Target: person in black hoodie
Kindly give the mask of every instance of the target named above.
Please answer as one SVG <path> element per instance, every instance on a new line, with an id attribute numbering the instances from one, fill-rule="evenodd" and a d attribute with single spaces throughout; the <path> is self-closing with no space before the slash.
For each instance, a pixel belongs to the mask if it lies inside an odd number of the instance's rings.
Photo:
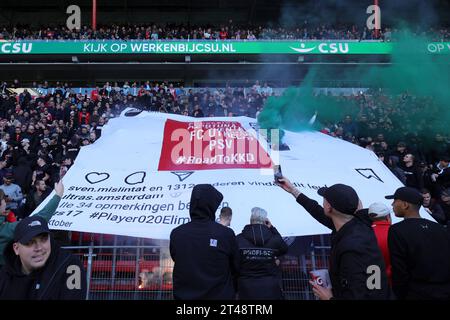
<path id="1" fill-rule="evenodd" d="M 59 247 L 53 240 L 48 228 L 46 220 L 38 216 L 32 216 L 21 220 L 14 231 L 14 240 L 9 243 L 4 252 L 6 263 L 0 272 L 0 299 L 17 300 L 78 300 L 85 299 L 87 286 L 86 273 L 79 259 Z"/>
<path id="2" fill-rule="evenodd" d="M 361 209 L 358 195 L 352 187 L 342 184 L 336 184 L 330 187 L 323 187 L 318 190 L 318 194 L 324 197 L 323 207 L 316 202 L 300 192 L 286 177 L 278 179 L 275 183 L 294 196 L 297 202 L 320 223 L 332 230 L 331 239 L 330 268 L 329 268 L 332 289 L 323 288 L 312 282 L 314 294 L 322 300 L 335 299 L 351 299 L 364 300 L 373 299 L 378 300 L 391 299 L 391 291 L 388 284 L 384 260 L 371 225 L 371 221 L 367 214 Z M 369 271 L 375 265 L 378 270 L 378 285 L 373 285 L 372 281 L 374 273 Z M 372 283 L 369 289 L 368 283 Z"/>
<path id="3" fill-rule="evenodd" d="M 233 230 L 215 222 L 215 213 L 223 198 L 222 194 L 209 184 L 199 184 L 193 188 L 190 201 L 190 213 L 191 221 L 172 230 L 170 237 L 170 254 L 174 262 L 173 279 L 173 294 L 175 299 L 189 300 L 202 299 L 218 300 L 222 299 L 229 300 L 235 298 L 235 292 L 234 283 L 237 275 L 239 251 Z"/>
<path id="4" fill-rule="evenodd" d="M 240 272 L 238 280 L 238 297 L 242 300 L 248 300 L 253 299 L 257 300 L 270 299 L 277 300 L 282 299 L 281 272 L 276 263 L 276 258 L 286 253 L 288 249 L 288 247 L 277 230 L 271 223 L 267 216 L 267 212 L 263 209 L 256 207 L 251 210 L 252 212 L 249 224 L 245 226 L 241 234 L 237 235 L 237 239 L 240 252 Z"/>
<path id="5" fill-rule="evenodd" d="M 13 173 L 16 184 L 20 186 L 24 194 L 28 194 L 32 183 L 32 174 L 33 172 L 31 168 L 30 169 L 30 164 L 25 157 L 20 157 L 18 160 L 18 165 L 13 169 Z"/>
<path id="6" fill-rule="evenodd" d="M 417 190 L 407 187 L 401 187 L 396 190 L 394 195 L 386 196 L 387 199 L 394 199 L 392 204 L 395 215 L 405 219 L 391 226 L 388 235 L 388 244 L 390 253 L 392 269 L 392 287 L 397 298 L 402 300 L 407 299 L 435 299 L 450 300 L 450 235 L 442 225 L 420 217 L 419 211 L 423 201 L 423 197 Z"/>

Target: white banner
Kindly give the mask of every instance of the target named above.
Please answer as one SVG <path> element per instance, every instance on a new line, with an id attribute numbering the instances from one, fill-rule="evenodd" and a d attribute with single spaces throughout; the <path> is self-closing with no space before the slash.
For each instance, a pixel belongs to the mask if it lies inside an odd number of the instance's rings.
<path id="1" fill-rule="evenodd" d="M 265 138 L 257 135 L 255 119 L 245 117 L 196 119 L 182 116 L 144 112 L 134 117 L 123 116 L 110 120 L 103 130 L 102 137 L 93 144 L 82 148 L 74 164 L 64 178 L 65 192 L 56 214 L 50 221 L 50 228 L 88 232 L 114 234 L 167 240 L 173 228 L 190 220 L 188 206 L 193 185 L 204 183 L 212 184 L 225 196 L 221 206 L 230 206 L 233 211 L 231 226 L 236 234 L 241 232 L 244 226 L 249 223 L 251 208 L 257 206 L 266 210 L 272 223 L 283 236 L 292 236 L 328 233 L 327 229 L 317 222 L 288 194 L 273 183 L 272 163 L 278 162 L 277 155 L 268 148 Z M 390 207 L 391 201 L 383 199 L 385 195 L 392 194 L 401 184 L 372 152 L 347 142 L 316 132 L 286 133 L 284 140 L 290 150 L 279 151 L 279 161 L 284 175 L 297 184 L 302 193 L 322 203 L 322 199 L 315 191 L 320 187 L 340 183 L 348 184 L 356 189 L 365 207 L 374 202 L 384 202 Z M 35 211 L 40 210 L 48 201 L 50 196 Z"/>

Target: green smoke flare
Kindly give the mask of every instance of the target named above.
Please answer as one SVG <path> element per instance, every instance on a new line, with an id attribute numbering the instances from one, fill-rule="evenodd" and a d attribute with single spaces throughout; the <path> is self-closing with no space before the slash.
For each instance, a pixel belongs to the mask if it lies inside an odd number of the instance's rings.
<path id="1" fill-rule="evenodd" d="M 436 134 L 450 136 L 450 56 L 446 54 L 436 55 L 427 52 L 427 46 L 430 40 L 423 37 L 414 36 L 408 31 L 402 31 L 392 36 L 395 40 L 391 57 L 391 64 L 383 65 L 351 67 L 342 75 L 341 79 L 361 82 L 363 86 L 371 88 L 370 92 L 373 96 L 374 106 L 360 110 L 359 99 L 349 99 L 345 97 L 317 96 L 313 95 L 313 83 L 324 80 L 329 80 L 329 75 L 319 67 L 312 67 L 300 88 L 287 88 L 281 97 L 270 97 L 258 117 L 258 122 L 262 128 L 276 128 L 294 131 L 314 130 L 342 120 L 345 115 L 351 115 L 354 119 L 362 115 L 366 115 L 370 121 L 382 121 L 383 125 L 379 125 L 379 132 L 389 136 L 389 140 L 394 141 L 404 140 L 407 136 L 414 136 L 428 146 L 432 145 L 432 140 Z M 313 126 L 309 125 L 307 121 L 317 112 L 317 119 Z M 378 88 L 382 88 L 382 93 L 392 95 L 391 99 L 383 99 Z"/>

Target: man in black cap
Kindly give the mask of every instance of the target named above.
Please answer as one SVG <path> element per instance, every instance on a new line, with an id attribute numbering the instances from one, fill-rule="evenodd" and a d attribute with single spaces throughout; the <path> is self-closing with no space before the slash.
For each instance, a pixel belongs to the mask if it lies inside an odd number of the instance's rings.
<path id="1" fill-rule="evenodd" d="M 390 299 L 390 292 L 383 257 L 378 247 L 376 238 L 371 226 L 371 221 L 366 213 L 357 212 L 360 207 L 359 197 L 352 187 L 342 184 L 336 184 L 330 187 L 319 188 L 318 192 L 323 198 L 323 207 L 316 202 L 300 192 L 286 177 L 274 182 L 295 197 L 297 202 L 301 205 L 320 223 L 332 230 L 332 240 L 330 258 L 330 275 L 332 290 L 324 288 L 312 283 L 314 294 L 323 300 L 332 299 Z M 377 286 L 370 285 L 372 277 L 374 265 L 378 272 Z"/>
<path id="2" fill-rule="evenodd" d="M 60 181 L 54 185 L 55 194 L 45 206 L 38 212 L 34 215 L 40 216 L 49 221 L 55 213 L 60 202 L 63 196 L 64 191 L 64 187 L 62 181 Z M 4 258 L 3 253 L 5 248 L 9 241 L 13 239 L 13 236 L 15 229 L 19 222 L 16 222 L 9 223 L 0 223 L 0 268 L 4 263 Z"/>
<path id="3" fill-rule="evenodd" d="M 443 226 L 429 220 L 421 218 L 419 211 L 423 201 L 423 197 L 417 190 L 407 187 L 400 187 L 392 196 L 386 196 L 386 199 L 394 199 L 392 204 L 395 215 L 405 219 L 391 226 L 388 236 L 388 244 L 390 252 L 392 269 L 392 287 L 398 299 L 450 299 L 450 236 Z"/>
<path id="4" fill-rule="evenodd" d="M 72 300 L 85 299 L 86 293 L 86 274 L 79 259 L 61 248 L 53 241 L 46 220 L 39 216 L 34 215 L 21 220 L 14 231 L 14 240 L 9 243 L 5 250 L 5 257 L 6 263 L 0 273 L 0 299 L 29 300 Z"/>
<path id="5" fill-rule="evenodd" d="M 228 300 L 235 298 L 235 289 L 234 284 L 236 280 L 239 263 L 239 250 L 233 230 L 215 222 L 215 213 L 223 199 L 223 195 L 210 184 L 199 184 L 194 187 L 192 191 L 189 210 L 191 221 L 172 230 L 170 237 L 170 254 L 174 262 L 173 279 L 173 294 L 175 299 L 188 300 L 208 299 L 215 300 L 223 299 Z"/>

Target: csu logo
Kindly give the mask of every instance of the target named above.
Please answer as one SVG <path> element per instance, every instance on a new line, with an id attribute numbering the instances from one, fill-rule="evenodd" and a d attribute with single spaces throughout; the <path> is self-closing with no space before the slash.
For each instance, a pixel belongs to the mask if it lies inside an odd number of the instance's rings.
<path id="1" fill-rule="evenodd" d="M 0 52 L 5 54 L 30 53 L 32 50 L 33 43 L 14 43 L 6 42 L 0 46 Z"/>

